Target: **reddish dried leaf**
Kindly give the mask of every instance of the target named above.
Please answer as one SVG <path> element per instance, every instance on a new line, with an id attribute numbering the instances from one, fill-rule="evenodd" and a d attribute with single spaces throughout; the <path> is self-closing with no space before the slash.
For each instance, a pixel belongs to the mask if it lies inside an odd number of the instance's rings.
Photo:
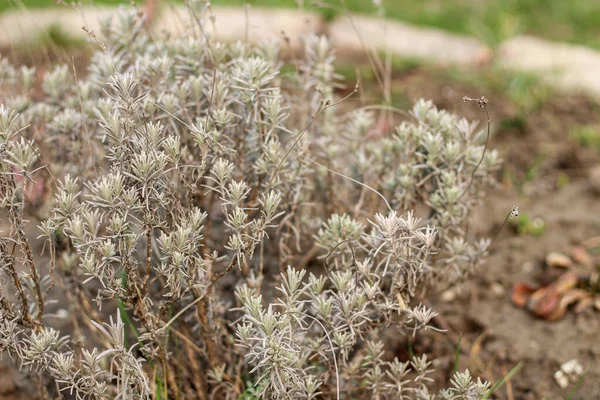
<path id="1" fill-rule="evenodd" d="M 533 314 L 541 318 L 547 319 L 555 310 L 558 307 L 560 298 L 556 286 L 552 285 L 545 288 L 542 288 L 533 293 L 528 302 L 527 307 Z"/>
<path id="2" fill-rule="evenodd" d="M 538 287 L 525 283 L 522 282 L 514 284 L 511 296 L 512 301 L 517 307 L 524 308 L 527 304 L 530 297 L 538 288 Z"/>

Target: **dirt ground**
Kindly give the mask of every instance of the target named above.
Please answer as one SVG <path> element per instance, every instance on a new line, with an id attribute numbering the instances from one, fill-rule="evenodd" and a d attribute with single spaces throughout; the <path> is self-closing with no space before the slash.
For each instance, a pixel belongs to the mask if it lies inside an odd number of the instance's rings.
<path id="1" fill-rule="evenodd" d="M 488 85 L 449 79 L 447 75 L 429 68 L 415 67 L 394 75 L 392 85 L 396 106 L 405 108 L 418 98 L 432 99 L 436 105 L 472 119 L 483 120 L 486 114 L 474 104 L 462 102 L 463 96 L 477 97 L 483 95 L 488 98 L 492 129 L 489 147 L 498 149 L 504 161 L 498 187 L 491 191 L 472 218 L 471 234 L 480 237 L 494 237 L 513 206 L 518 206 L 521 213 L 544 220 L 545 230 L 539 237 L 517 233 L 511 225 L 504 226 L 494 242 L 487 262 L 473 279 L 458 293 L 441 293 L 429 298 L 435 310 L 441 314 L 436 323 L 449 329 L 447 334 L 418 335 L 412 344 L 416 353 L 427 353 L 436 360 L 439 381 L 448 382 L 454 366 L 457 346 L 460 341 L 459 369 L 469 368 L 474 375 L 493 381 L 498 380 L 521 361 L 523 367 L 493 396 L 500 399 L 600 399 L 600 313 L 591 308 L 579 314 L 570 310 L 563 319 L 553 322 L 537 319 L 525 310 L 515 307 L 510 300 L 512 286 L 517 282 L 538 282 L 548 276 L 543 260 L 548 252 L 557 251 L 569 254 L 572 247 L 600 234 L 600 194 L 594 191 L 589 175 L 591 169 L 599 164 L 600 157 L 596 150 L 583 147 L 570 138 L 569 133 L 574 127 L 600 122 L 600 106 L 584 96 L 555 93 L 538 106 L 524 109 L 502 92 L 490 92 Z M 576 358 L 588 371 L 574 395 L 569 397 L 574 385 L 562 390 L 552 377 L 562 363 Z M 0 399 L 24 398 L 8 377 L 9 371 L 0 369 Z M 406 342 L 391 332 L 385 340 L 392 344 L 397 357 L 408 357 Z"/>
<path id="2" fill-rule="evenodd" d="M 471 372 L 490 380 L 497 380 L 522 361 L 522 367 L 511 380 L 494 394 L 499 399 L 600 399 L 600 314 L 592 308 L 577 315 L 571 310 L 560 321 L 550 322 L 536 318 L 525 310 L 515 307 L 510 301 L 512 286 L 517 282 L 537 283 L 549 276 L 544 260 L 548 252 L 557 251 L 569 254 L 572 247 L 600 234 L 600 203 L 589 176 L 589 171 L 599 163 L 597 150 L 582 147 L 568 134 L 576 126 L 598 123 L 600 106 L 584 96 L 555 93 L 540 106 L 525 112 L 503 93 L 488 93 L 484 85 L 457 83 L 431 71 L 418 68 L 394 77 L 393 86 L 410 102 L 422 97 L 432 99 L 438 107 L 448 109 L 472 119 L 485 120 L 485 114 L 473 104 L 462 102 L 463 96 L 477 97 L 486 95 L 493 129 L 489 147 L 498 149 L 504 161 L 499 187 L 490 192 L 472 218 L 471 233 L 479 237 L 494 237 L 513 206 L 518 206 L 521 213 L 543 220 L 546 229 L 539 237 L 520 234 L 510 225 L 505 226 L 494 240 L 488 260 L 474 278 L 455 298 L 449 293 L 441 294 L 431 299 L 435 310 L 440 313 L 440 319 L 454 337 L 462 335 L 459 369 L 469 367 Z M 454 365 L 456 343 L 436 334 L 414 345 L 416 351 L 430 352 L 449 367 L 447 379 Z M 571 395 L 575 385 L 562 390 L 552 377 L 562 363 L 576 358 L 588 370 L 575 393 Z"/>

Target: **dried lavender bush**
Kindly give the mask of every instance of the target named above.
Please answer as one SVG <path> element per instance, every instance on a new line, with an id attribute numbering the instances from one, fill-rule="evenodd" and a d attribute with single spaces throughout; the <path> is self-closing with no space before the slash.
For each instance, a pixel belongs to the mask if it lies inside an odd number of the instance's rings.
<path id="1" fill-rule="evenodd" d="M 429 323 L 437 313 L 417 301 L 422 288 L 463 278 L 483 261 L 489 242 L 468 243 L 465 231 L 469 211 L 479 202 L 499 163 L 498 155 L 475 143 L 484 135 L 472 124 L 420 100 L 394 133 L 382 132 L 375 123 L 375 112 L 363 108 L 343 112 L 335 90 L 342 85 L 333 68 L 334 50 L 326 37 L 308 37 L 294 71 L 283 75 L 277 42 L 219 44 L 205 35 L 202 25 L 210 10 L 203 2 L 190 3 L 190 21 L 197 23 L 188 39 L 152 40 L 137 13 L 124 11 L 103 24 L 104 43 L 93 58 L 86 78 L 76 77 L 67 66 L 57 66 L 43 77 L 41 97 L 34 94 L 36 70 L 0 62 L 0 188 L 2 209 L 11 226 L 0 239 L 0 349 L 39 382 L 42 396 L 70 393 L 77 398 L 290 398 L 430 398 L 431 363 L 425 355 L 405 362 L 386 359 L 380 332 L 390 327 L 414 335 L 418 330 L 437 329 Z M 439 393 L 442 399 L 479 399 L 489 391 L 489 383 L 473 380 L 468 372 L 455 374 L 449 388 Z M 45 318 L 54 297 L 67 296 L 70 323 L 59 332 Z M 28 218 L 38 219 L 40 235 L 35 241 L 27 234 Z M 47 256 L 40 260 L 32 253 L 36 240 L 44 243 Z M 117 318 L 101 324 L 107 310 L 116 310 Z M 43 194 L 50 190 L 54 200 L 43 202 Z M 319 274 L 302 269 L 310 263 Z"/>

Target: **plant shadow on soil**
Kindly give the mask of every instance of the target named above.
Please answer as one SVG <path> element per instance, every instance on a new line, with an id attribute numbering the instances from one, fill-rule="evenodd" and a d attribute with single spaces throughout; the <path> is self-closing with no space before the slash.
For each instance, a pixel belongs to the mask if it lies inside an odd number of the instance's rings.
<path id="1" fill-rule="evenodd" d="M 583 147 L 569 136 L 571 129 L 600 122 L 600 106 L 585 96 L 541 91 L 543 95 L 533 98 L 514 96 L 519 93 L 526 96 L 541 92 L 534 84 L 516 91 L 508 85 L 491 83 L 505 79 L 497 73 L 452 71 L 411 63 L 394 71 L 391 82 L 392 105 L 406 110 L 418 98 L 431 99 L 437 106 L 474 120 L 485 120 L 485 114 L 476 104 L 463 102 L 463 96 L 488 98 L 492 128 L 489 148 L 498 149 L 504 161 L 498 186 L 490 191 L 471 219 L 470 234 L 476 237 L 493 237 L 514 205 L 521 211 L 544 220 L 546 229 L 539 237 L 520 235 L 508 225 L 504 227 L 494 242 L 488 259 L 474 277 L 467 282 L 452 300 L 441 294 L 428 294 L 428 298 L 450 332 L 418 334 L 407 346 L 408 337 L 387 331 L 382 339 L 392 351 L 390 355 L 407 361 L 412 350 L 416 355 L 425 353 L 436 360 L 436 382 L 446 385 L 455 367 L 460 371 L 468 367 L 472 374 L 496 382 L 522 360 L 524 367 L 493 395 L 500 399 L 568 398 L 574 385 L 563 390 L 554 382 L 553 375 L 562 363 L 575 358 L 590 368 L 572 399 L 600 398 L 600 344 L 596 338 L 600 328 L 600 314 L 590 309 L 581 314 L 570 312 L 559 322 L 549 322 L 537 319 L 510 304 L 510 289 L 518 281 L 534 281 L 543 271 L 543 259 L 550 250 L 568 252 L 569 248 L 588 238 L 600 235 L 600 202 L 589 181 L 589 172 L 600 160 L 597 150 Z M 381 96 L 373 80 L 364 79 L 364 94 L 370 103 Z M 28 55 L 22 62 L 40 65 L 39 71 L 47 70 L 49 59 Z M 0 399 L 18 399 L 19 391 L 8 381 L 7 391 L 0 390 Z M 75 58 L 76 69 L 83 74 L 86 57 L 79 55 Z M 346 77 L 351 91 L 355 75 L 349 73 Z M 345 106 L 351 107 L 360 103 L 353 97 Z"/>

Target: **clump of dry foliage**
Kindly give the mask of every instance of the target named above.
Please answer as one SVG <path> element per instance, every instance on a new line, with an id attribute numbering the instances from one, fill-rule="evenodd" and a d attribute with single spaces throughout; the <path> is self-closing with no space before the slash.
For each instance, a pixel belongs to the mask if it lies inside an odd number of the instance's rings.
<path id="1" fill-rule="evenodd" d="M 335 93 L 341 83 L 333 68 L 333 46 L 326 37 L 306 37 L 302 56 L 283 72 L 278 42 L 219 44 L 204 34 L 205 3 L 192 1 L 193 36 L 162 41 L 149 38 L 137 13 L 125 12 L 103 24 L 103 46 L 92 58 L 87 76 L 77 78 L 68 66 L 57 66 L 42 78 L 43 95 L 35 94 L 35 69 L 0 63 L 0 199 L 5 226 L 0 242 L 0 352 L 11 358 L 39 384 L 44 395 L 71 394 L 80 399 L 194 398 L 205 399 L 430 398 L 431 362 L 424 356 L 405 361 L 387 359 L 380 332 L 391 327 L 412 334 L 421 329 L 435 329 L 430 323 L 436 313 L 419 302 L 418 293 L 425 286 L 450 285 L 469 274 L 484 258 L 489 241 L 468 242 L 465 231 L 470 210 L 477 204 L 500 162 L 495 151 L 485 151 L 477 125 L 435 107 L 431 102 L 419 101 L 393 133 L 380 130 L 377 118 L 383 111 L 373 107 L 348 109 Z M 468 372 L 456 373 L 449 387 L 437 395 L 444 399 L 475 399 L 485 397 L 490 385 L 472 378 Z M 43 257 L 33 252 L 44 243 Z"/>

